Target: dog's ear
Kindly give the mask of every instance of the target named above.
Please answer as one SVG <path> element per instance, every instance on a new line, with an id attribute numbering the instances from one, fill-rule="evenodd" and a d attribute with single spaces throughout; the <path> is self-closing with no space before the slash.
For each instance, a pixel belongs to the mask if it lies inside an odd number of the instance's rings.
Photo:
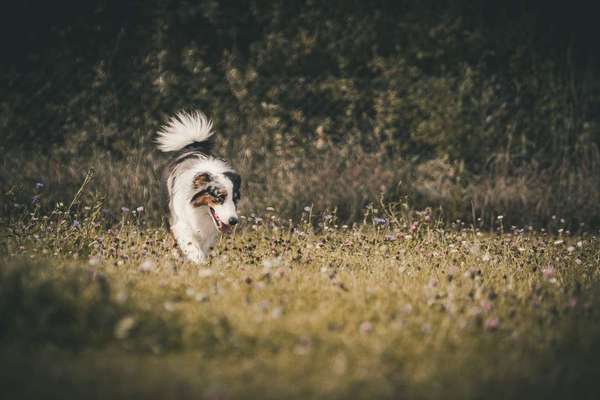
<path id="1" fill-rule="evenodd" d="M 195 176 L 193 182 L 193 187 L 194 189 L 198 189 L 204 186 L 208 183 L 212 181 L 212 176 L 208 173 L 202 173 Z"/>
<path id="2" fill-rule="evenodd" d="M 226 176 L 232 181 L 234 188 L 239 188 L 241 184 L 241 176 L 238 174 L 234 172 L 228 171 L 230 172 L 225 172 L 224 175 Z"/>
<path id="3" fill-rule="evenodd" d="M 233 198 L 234 202 L 238 202 L 240 198 L 241 184 L 241 176 L 235 172 L 225 172 L 224 175 L 228 177 L 232 182 L 233 186 Z"/>

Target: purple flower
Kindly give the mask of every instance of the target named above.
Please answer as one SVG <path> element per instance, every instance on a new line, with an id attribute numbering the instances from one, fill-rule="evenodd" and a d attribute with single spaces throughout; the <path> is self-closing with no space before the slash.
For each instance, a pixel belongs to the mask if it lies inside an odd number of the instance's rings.
<path id="1" fill-rule="evenodd" d="M 378 226 L 384 225 L 387 224 L 388 221 L 384 218 L 376 217 L 373 218 L 373 223 Z"/>

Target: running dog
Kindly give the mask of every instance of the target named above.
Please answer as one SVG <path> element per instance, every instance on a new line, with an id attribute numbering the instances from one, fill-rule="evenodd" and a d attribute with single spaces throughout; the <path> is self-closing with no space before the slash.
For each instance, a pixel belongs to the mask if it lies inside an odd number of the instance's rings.
<path id="1" fill-rule="evenodd" d="M 176 113 L 158 132 L 156 142 L 158 149 L 163 152 L 174 152 L 174 157 L 162 171 L 161 182 L 162 201 L 169 216 L 169 227 L 183 255 L 192 262 L 199 263 L 205 262 L 220 232 L 227 233 L 238 223 L 237 207 L 240 197 L 241 177 L 225 160 L 212 156 L 213 140 L 213 123 L 201 111 Z"/>

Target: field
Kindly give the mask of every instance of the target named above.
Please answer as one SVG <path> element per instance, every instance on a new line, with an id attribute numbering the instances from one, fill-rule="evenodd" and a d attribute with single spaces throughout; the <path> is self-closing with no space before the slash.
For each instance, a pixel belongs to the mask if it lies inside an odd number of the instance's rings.
<path id="1" fill-rule="evenodd" d="M 549 229 L 505 226 L 500 216 L 493 230 L 481 231 L 461 222 L 441 222 L 427 210 L 418 212 L 403 204 L 366 207 L 362 223 L 338 225 L 335 214 L 314 215 L 309 206 L 297 221 L 282 219 L 274 209 L 244 217 L 239 230 L 221 240 L 209 263 L 199 267 L 179 259 L 164 228 L 148 220 L 145 209 L 123 210 L 119 222 L 108 225 L 100 205 L 75 203 L 44 211 L 33 206 L 2 220 L 0 287 L 0 385 L 4 398 L 121 398 L 125 399 L 346 398 L 599 398 L 600 314 L 600 243 L 596 234 L 568 232 L 559 217 Z"/>

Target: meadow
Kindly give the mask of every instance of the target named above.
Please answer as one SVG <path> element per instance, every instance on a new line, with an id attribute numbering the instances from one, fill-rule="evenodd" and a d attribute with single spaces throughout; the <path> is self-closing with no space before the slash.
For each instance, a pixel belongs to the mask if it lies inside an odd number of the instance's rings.
<path id="1" fill-rule="evenodd" d="M 597 233 L 571 233 L 559 216 L 550 228 L 505 226 L 500 215 L 494 229 L 481 230 L 461 221 L 442 222 L 428 209 L 416 211 L 407 204 L 372 204 L 364 209 L 362 221 L 342 226 L 333 212 L 315 215 L 308 205 L 297 220 L 281 218 L 271 206 L 258 215 L 245 215 L 237 231 L 221 239 L 209 263 L 200 267 L 180 259 L 166 230 L 148 218 L 144 207 L 122 210 L 116 222 L 108 224 L 101 204 L 76 201 L 49 209 L 27 205 L 3 220 L 0 279 L 0 360 L 0 383 L 4 398 L 119 398 L 128 399 L 333 398 L 470 398 L 599 398 L 597 358 L 600 354 L 599 268 L 600 248 Z"/>
<path id="2" fill-rule="evenodd" d="M 464 0 L 382 0 L 375 2 L 160 0 L 69 2 L 7 2 L 0 80 L 0 378 L 0 398 L 121 399 L 393 399 L 600 398 L 600 184 L 600 69 L 597 15 L 590 6 L 565 7 L 563 2 Z M 216 155 L 227 159 L 242 176 L 241 222 L 232 235 L 222 237 L 208 263 L 199 267 L 181 259 L 165 227 L 158 194 L 159 171 L 166 161 L 152 142 L 161 124 L 179 110 L 203 110 L 214 122 Z"/>

